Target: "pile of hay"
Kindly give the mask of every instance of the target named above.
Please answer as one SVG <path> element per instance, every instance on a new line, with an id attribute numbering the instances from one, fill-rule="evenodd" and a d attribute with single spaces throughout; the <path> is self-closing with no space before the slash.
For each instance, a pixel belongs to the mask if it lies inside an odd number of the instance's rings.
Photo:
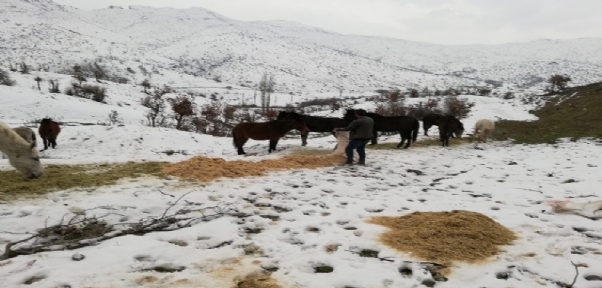
<path id="1" fill-rule="evenodd" d="M 233 178 L 251 176 L 265 176 L 266 172 L 273 171 L 308 168 L 312 169 L 333 166 L 344 163 L 345 157 L 333 155 L 314 156 L 300 155 L 289 155 L 276 159 L 268 159 L 255 162 L 239 160 L 231 161 L 227 161 L 221 158 L 210 158 L 199 156 L 194 157 L 186 161 L 165 165 L 162 170 L 163 173 L 187 179 L 194 179 L 206 182 L 214 180 L 222 177 Z"/>
<path id="2" fill-rule="evenodd" d="M 241 281 L 237 284 L 237 288 L 282 288 L 269 274 L 265 274 L 261 273 L 263 274 L 258 274 L 248 275 L 245 279 Z"/>
<path id="3" fill-rule="evenodd" d="M 375 217 L 369 220 L 369 223 L 381 225 L 391 229 L 382 234 L 379 240 L 384 244 L 402 252 L 411 252 L 413 256 L 428 261 L 436 262 L 441 264 L 456 261 L 474 262 L 485 259 L 498 253 L 500 245 L 507 245 L 517 238 L 513 232 L 483 214 L 467 211 L 454 210 L 450 212 L 416 212 L 400 217 Z"/>

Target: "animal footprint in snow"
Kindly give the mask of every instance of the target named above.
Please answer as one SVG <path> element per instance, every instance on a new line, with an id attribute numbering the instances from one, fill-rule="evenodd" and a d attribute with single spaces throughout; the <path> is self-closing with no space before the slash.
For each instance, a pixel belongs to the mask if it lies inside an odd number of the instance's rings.
<path id="1" fill-rule="evenodd" d="M 385 208 L 377 207 L 369 207 L 364 209 L 367 210 L 365 211 L 372 213 L 379 213 L 383 211 L 384 209 Z"/>

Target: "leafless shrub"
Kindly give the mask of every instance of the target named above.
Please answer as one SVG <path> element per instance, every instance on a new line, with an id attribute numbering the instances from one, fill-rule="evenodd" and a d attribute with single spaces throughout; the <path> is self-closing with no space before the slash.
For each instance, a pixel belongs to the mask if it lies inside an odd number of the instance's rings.
<path id="1" fill-rule="evenodd" d="M 427 102 L 421 101 L 406 108 L 407 110 L 407 116 L 411 116 L 421 120 L 425 115 L 430 113 L 443 114 L 443 110 L 439 108 L 440 106 L 441 98 L 432 98 L 425 101 Z"/>
<path id="2" fill-rule="evenodd" d="M 0 70 L 0 85 L 8 86 L 12 86 L 16 85 L 16 81 L 12 80 L 7 72 L 1 69 Z"/>
<path id="3" fill-rule="evenodd" d="M 172 98 L 168 100 L 171 105 L 172 110 L 174 114 L 174 117 L 176 121 L 176 129 L 182 130 L 182 124 L 186 122 L 187 118 L 194 116 L 196 112 L 196 107 L 191 99 L 185 96 L 177 96 L 176 98 Z"/>
<path id="4" fill-rule="evenodd" d="M 475 104 L 466 100 L 468 99 L 461 99 L 456 96 L 446 96 L 444 102 L 444 106 L 443 108 L 445 113 L 452 115 L 459 119 L 462 119 L 467 117 Z"/>

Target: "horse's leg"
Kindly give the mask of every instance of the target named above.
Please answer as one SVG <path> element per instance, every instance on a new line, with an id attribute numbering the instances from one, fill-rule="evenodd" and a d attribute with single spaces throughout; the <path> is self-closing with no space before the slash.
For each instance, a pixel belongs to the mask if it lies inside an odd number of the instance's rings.
<path id="1" fill-rule="evenodd" d="M 400 132 L 399 134 L 401 139 L 402 140 L 398 143 L 397 148 L 399 148 L 403 146 L 403 144 L 405 141 L 404 135 Z"/>
<path id="2" fill-rule="evenodd" d="M 486 143 L 487 141 L 487 139 L 491 131 L 492 130 L 486 129 L 483 132 L 483 142 Z"/>
<path id="3" fill-rule="evenodd" d="M 56 142 L 56 137 L 55 137 L 51 139 L 50 138 L 51 145 L 52 143 L 52 148 L 55 149 L 57 145 Z"/>
<path id="4" fill-rule="evenodd" d="M 412 130 L 407 130 L 404 134 L 406 135 L 402 136 L 402 139 L 407 138 L 407 143 L 404 149 L 408 149 L 411 145 L 412 141 Z M 400 131 L 400 135 L 402 135 L 402 131 Z"/>
<path id="5" fill-rule="evenodd" d="M 273 152 L 271 151 L 276 151 L 276 147 L 278 142 L 280 138 L 275 138 L 277 139 L 270 139 L 269 149 L 269 153 Z"/>
<path id="6" fill-rule="evenodd" d="M 49 145 L 49 139 L 46 137 L 43 138 L 44 150 L 47 150 Z"/>
<path id="7" fill-rule="evenodd" d="M 244 155 L 246 154 L 243 149 L 244 144 L 248 141 L 248 138 L 244 137 L 238 137 L 236 145 L 237 145 L 238 153 L 238 155 Z"/>
<path id="8" fill-rule="evenodd" d="M 424 135 L 427 136 L 428 136 L 428 130 L 430 129 L 431 125 L 427 124 L 424 124 L 424 121 L 423 123 Z"/>
<path id="9" fill-rule="evenodd" d="M 307 140 L 309 132 L 309 131 L 301 134 L 302 143 L 302 146 L 306 146 L 307 144 Z"/>
<path id="10" fill-rule="evenodd" d="M 377 130 L 373 130 L 373 137 L 371 141 L 371 145 L 376 145 L 378 141 L 377 142 L 378 136 L 378 132 Z"/>

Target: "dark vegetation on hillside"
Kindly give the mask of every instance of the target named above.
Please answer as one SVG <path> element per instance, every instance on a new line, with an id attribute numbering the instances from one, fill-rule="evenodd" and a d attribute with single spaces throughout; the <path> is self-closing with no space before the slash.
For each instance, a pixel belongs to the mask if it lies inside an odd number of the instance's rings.
<path id="1" fill-rule="evenodd" d="M 550 96 L 546 104 L 541 109 L 531 112 L 540 119 L 532 122 L 518 121 L 500 121 L 496 123 L 496 130 L 493 136 L 495 140 L 501 140 L 514 139 L 517 144 L 555 143 L 558 138 L 570 138 L 574 141 L 583 138 L 591 137 L 602 139 L 602 82 L 582 86 L 567 88 L 557 94 Z"/>

